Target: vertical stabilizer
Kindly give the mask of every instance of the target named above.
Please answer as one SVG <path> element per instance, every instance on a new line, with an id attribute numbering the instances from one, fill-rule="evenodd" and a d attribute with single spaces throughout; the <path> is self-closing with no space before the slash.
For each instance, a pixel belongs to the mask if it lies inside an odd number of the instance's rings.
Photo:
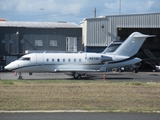
<path id="1" fill-rule="evenodd" d="M 153 37 L 153 35 L 148 35 L 142 34 L 138 32 L 135 32 L 131 34 L 120 46 L 116 49 L 114 53 L 115 55 L 130 56 L 134 56 L 139 50 L 142 45 L 148 36 L 149 37 Z"/>

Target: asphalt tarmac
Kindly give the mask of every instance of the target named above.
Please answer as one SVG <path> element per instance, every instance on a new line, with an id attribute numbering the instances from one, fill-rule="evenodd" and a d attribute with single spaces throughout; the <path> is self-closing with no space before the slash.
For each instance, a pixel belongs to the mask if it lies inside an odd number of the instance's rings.
<path id="1" fill-rule="evenodd" d="M 133 81 L 150 82 L 160 82 L 160 72 L 141 72 L 137 73 L 127 72 L 120 73 L 116 72 L 110 72 L 106 73 L 102 72 L 94 72 L 90 73 L 87 73 L 87 76 L 83 76 L 82 79 L 87 80 L 102 80 L 104 79 L 104 75 L 105 73 L 106 80 L 121 81 Z M 74 79 L 70 74 L 70 73 L 38 73 L 34 73 L 31 75 L 30 75 L 27 73 L 22 73 L 22 75 L 23 79 L 30 80 L 62 80 L 74 80 Z M 18 73 L 17 75 L 13 72 L 1 72 L 0 75 L 0 80 L 17 80 L 18 78 Z"/>
<path id="2" fill-rule="evenodd" d="M 63 112 L 61 113 L 0 113 L 0 120 L 160 120 L 160 114 L 156 113 L 77 113 Z"/>
<path id="3" fill-rule="evenodd" d="M 14 113 L 13 111 L 7 112 L 9 113 L 0 112 L 0 120 L 160 120 L 160 113 L 101 113 L 75 112 L 47 112 L 49 113 L 43 112 L 26 112 Z M 127 72 L 122 73 L 114 72 L 110 72 L 105 74 L 106 76 L 106 80 L 121 81 L 132 81 L 151 82 L 160 82 L 160 72 L 141 72 L 137 73 Z M 72 76 L 64 74 L 65 73 L 33 73 L 33 75 L 29 75 L 28 73 L 22 73 L 23 79 L 32 80 L 40 80 L 44 79 L 55 80 L 62 80 L 60 79 L 67 80 L 74 80 Z M 13 72 L 1 72 L 0 75 L 0 80 L 17 80 L 18 76 Z M 88 80 L 103 80 L 104 74 L 105 73 L 99 73 L 95 72 L 97 73 L 88 73 L 89 76 L 90 74 L 90 78 L 87 76 L 83 77 L 83 79 Z"/>

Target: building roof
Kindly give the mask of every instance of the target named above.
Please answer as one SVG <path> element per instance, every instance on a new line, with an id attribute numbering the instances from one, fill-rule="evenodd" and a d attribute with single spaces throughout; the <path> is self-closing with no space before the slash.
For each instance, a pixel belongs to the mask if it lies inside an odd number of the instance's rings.
<path id="1" fill-rule="evenodd" d="M 0 21 L 0 27 L 19 27 L 34 28 L 81 28 L 80 26 L 74 23 L 70 22 L 26 22 L 12 21 Z"/>
<path id="2" fill-rule="evenodd" d="M 109 17 L 118 17 L 131 16 L 138 16 L 151 15 L 160 15 L 160 12 L 156 13 L 146 13 L 132 14 L 125 14 L 111 15 L 105 15 L 99 16 L 95 18 L 84 18 L 82 22 L 86 20 L 90 20 L 99 19 L 105 19 Z"/>

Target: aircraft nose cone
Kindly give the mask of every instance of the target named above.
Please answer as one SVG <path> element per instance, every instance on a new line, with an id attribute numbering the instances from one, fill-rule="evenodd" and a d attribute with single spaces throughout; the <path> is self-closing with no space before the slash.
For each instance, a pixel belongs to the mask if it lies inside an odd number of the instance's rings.
<path id="1" fill-rule="evenodd" d="M 10 70 L 14 69 L 14 65 L 15 64 L 11 63 L 7 65 L 3 68 L 6 70 Z"/>
<path id="2" fill-rule="evenodd" d="M 8 65 L 4 67 L 6 69 L 4 70 L 9 70 L 9 66 Z"/>

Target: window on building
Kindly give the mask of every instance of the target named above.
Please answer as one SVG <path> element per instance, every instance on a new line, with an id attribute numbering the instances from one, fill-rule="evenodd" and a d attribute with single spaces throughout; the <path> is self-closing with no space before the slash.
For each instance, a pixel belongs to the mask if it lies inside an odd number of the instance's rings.
<path id="1" fill-rule="evenodd" d="M 66 51 L 76 52 L 77 50 L 77 37 L 66 37 Z"/>
<path id="2" fill-rule="evenodd" d="M 50 40 L 50 46 L 57 46 L 57 40 Z"/>
<path id="3" fill-rule="evenodd" d="M 41 40 L 35 40 L 35 46 L 43 46 L 43 41 Z"/>

